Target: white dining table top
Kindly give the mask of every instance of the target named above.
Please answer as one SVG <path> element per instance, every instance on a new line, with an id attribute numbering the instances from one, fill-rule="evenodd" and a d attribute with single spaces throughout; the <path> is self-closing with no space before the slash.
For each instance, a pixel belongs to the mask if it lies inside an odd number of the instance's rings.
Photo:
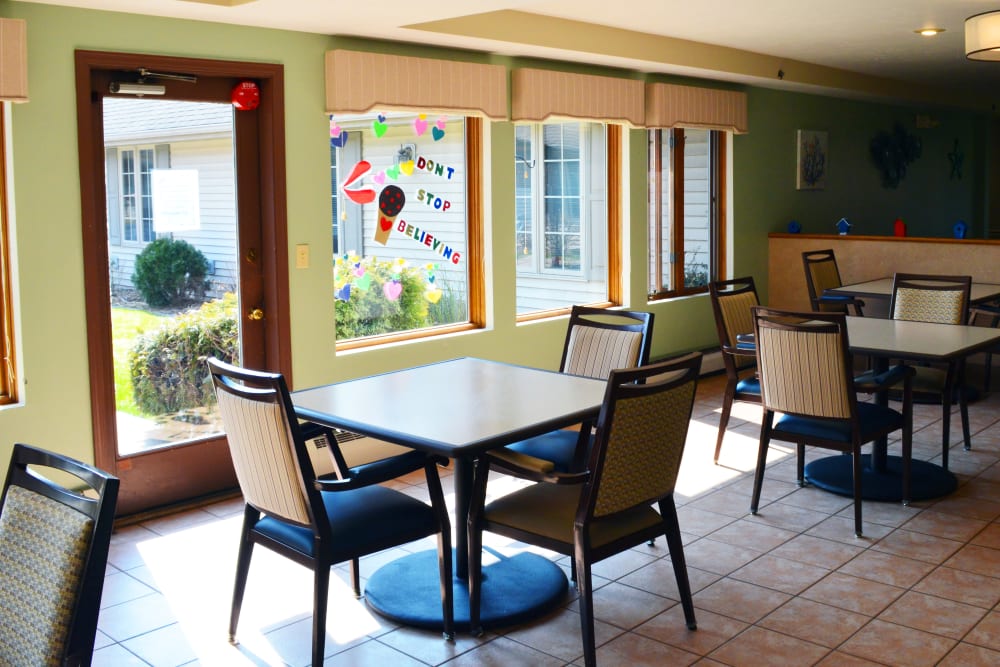
<path id="1" fill-rule="evenodd" d="M 985 327 L 917 322 L 876 318 L 847 316 L 849 345 L 852 352 L 880 356 L 890 356 L 908 360 L 949 361 L 966 356 L 1000 343 L 1000 329 Z"/>
<path id="2" fill-rule="evenodd" d="M 603 381 L 556 372 L 473 358 L 459 358 L 294 392 L 290 395 L 298 417 L 318 423 L 351 431 L 453 458 L 505 445 L 598 417 L 607 384 Z"/>
<path id="3" fill-rule="evenodd" d="M 892 276 L 846 285 L 826 290 L 827 293 L 840 294 L 846 296 L 877 298 L 890 298 L 892 294 L 893 280 Z M 1000 298 L 1000 284 L 982 283 L 973 282 L 970 291 L 970 303 L 979 303 Z"/>

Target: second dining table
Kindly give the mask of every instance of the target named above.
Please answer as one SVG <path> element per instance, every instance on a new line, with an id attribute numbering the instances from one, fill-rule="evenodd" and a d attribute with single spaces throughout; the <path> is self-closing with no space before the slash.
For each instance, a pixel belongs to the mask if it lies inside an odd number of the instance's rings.
<path id="1" fill-rule="evenodd" d="M 298 418 L 373 437 L 454 460 L 455 544 L 455 620 L 457 629 L 468 629 L 467 554 L 467 519 L 472 483 L 472 464 L 477 454 L 598 417 L 607 384 L 600 380 L 475 358 L 460 358 L 293 392 L 291 397 Z M 526 552 L 508 556 L 493 554 L 497 560 L 484 568 L 482 622 L 487 628 L 523 622 L 548 611 L 564 599 L 568 580 L 560 567 L 542 556 Z M 365 591 L 366 601 L 378 613 L 403 624 L 426 628 L 442 628 L 436 549 L 401 557 L 377 569 L 368 579 Z"/>

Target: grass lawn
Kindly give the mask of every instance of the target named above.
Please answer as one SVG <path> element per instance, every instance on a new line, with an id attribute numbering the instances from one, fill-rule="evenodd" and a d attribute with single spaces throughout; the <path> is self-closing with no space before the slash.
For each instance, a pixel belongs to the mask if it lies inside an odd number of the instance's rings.
<path id="1" fill-rule="evenodd" d="M 159 315 L 147 311 L 129 308 L 114 307 L 111 309 L 116 402 L 116 410 L 138 416 L 142 414 L 134 402 L 132 384 L 129 368 L 129 353 L 137 336 L 143 333 L 154 330 L 170 317 Z"/>

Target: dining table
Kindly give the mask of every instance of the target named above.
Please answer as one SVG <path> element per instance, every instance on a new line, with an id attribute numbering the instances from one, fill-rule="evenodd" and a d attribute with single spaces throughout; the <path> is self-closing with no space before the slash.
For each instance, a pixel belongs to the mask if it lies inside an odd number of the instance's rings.
<path id="1" fill-rule="evenodd" d="M 953 363 L 1000 342 L 1000 329 L 971 326 L 847 316 L 849 348 L 852 353 L 871 356 L 877 373 L 887 368 L 890 359 L 914 363 Z M 863 457 L 862 476 L 862 498 L 869 500 L 902 501 L 902 457 L 888 454 L 887 441 L 874 442 L 872 453 Z M 835 455 L 811 461 L 805 468 L 805 478 L 815 486 L 842 495 L 853 496 L 851 456 Z M 947 467 L 930 461 L 911 460 L 911 500 L 921 500 L 947 495 L 957 488 L 957 480 Z M 884 391 L 880 400 L 889 401 Z M 953 382 L 960 382 L 961 378 L 956 375 Z M 949 416 L 947 412 L 942 419 L 946 422 Z M 944 389 L 951 392 L 954 386 Z"/>
<path id="2" fill-rule="evenodd" d="M 291 397 L 297 417 L 315 423 L 373 437 L 454 460 L 454 590 L 456 630 L 469 629 L 468 590 L 468 543 L 467 522 L 475 458 L 484 452 L 542 434 L 598 418 L 607 383 L 600 380 L 466 356 L 292 392 Z M 528 551 L 507 555 L 492 550 L 484 561 L 481 618 L 484 628 L 522 623 L 547 612 L 565 600 L 568 584 L 564 571 L 552 560 Z M 402 624 L 431 629 L 443 628 L 436 549 L 428 549 L 397 558 L 373 572 L 365 584 L 365 600 L 377 613 Z"/>

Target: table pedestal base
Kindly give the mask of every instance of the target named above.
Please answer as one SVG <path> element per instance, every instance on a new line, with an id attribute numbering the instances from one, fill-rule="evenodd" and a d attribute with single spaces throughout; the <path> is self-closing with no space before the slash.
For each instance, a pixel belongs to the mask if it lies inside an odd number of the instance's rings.
<path id="1" fill-rule="evenodd" d="M 486 628 L 507 626 L 522 623 L 542 615 L 566 601 L 568 585 L 567 578 L 560 567 L 544 557 L 530 553 L 521 553 L 509 558 L 503 557 L 495 563 L 483 566 L 481 625 Z M 437 550 L 427 550 L 400 558 L 378 569 L 368 580 L 365 590 L 366 603 L 377 613 L 403 625 L 439 630 L 443 629 Z M 470 631 L 467 581 L 454 576 L 453 580 L 455 631 Z"/>
<path id="2" fill-rule="evenodd" d="M 870 467 L 870 455 L 866 454 L 862 456 L 862 499 L 889 502 L 898 502 L 902 500 L 902 459 L 898 456 L 887 456 L 886 470 L 878 472 Z M 836 455 L 813 461 L 805 466 L 805 477 L 807 481 L 817 487 L 836 494 L 853 497 L 852 474 L 852 457 L 848 455 Z M 911 500 L 924 500 L 948 495 L 957 488 L 957 480 L 953 474 L 939 466 L 925 461 L 911 460 Z"/>

